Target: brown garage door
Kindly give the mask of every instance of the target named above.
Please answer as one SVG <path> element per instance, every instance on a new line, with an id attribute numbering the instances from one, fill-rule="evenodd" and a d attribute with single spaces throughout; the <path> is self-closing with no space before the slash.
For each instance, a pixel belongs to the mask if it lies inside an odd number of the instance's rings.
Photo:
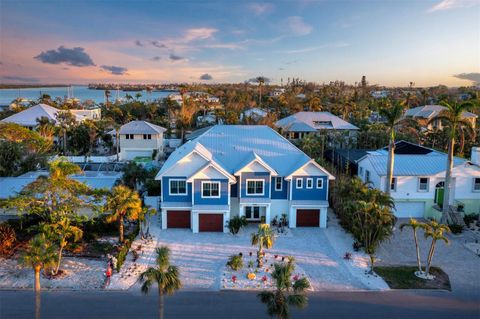
<path id="1" fill-rule="evenodd" d="M 316 209 L 297 209 L 297 213 L 296 218 L 297 216 L 296 226 L 299 227 L 319 227 L 320 214 L 320 210 Z"/>
<path id="2" fill-rule="evenodd" d="M 190 211 L 167 211 L 167 228 L 189 228 L 191 227 L 190 216 Z"/>
<path id="3" fill-rule="evenodd" d="M 223 214 L 199 214 L 199 231 L 202 232 L 223 232 Z"/>

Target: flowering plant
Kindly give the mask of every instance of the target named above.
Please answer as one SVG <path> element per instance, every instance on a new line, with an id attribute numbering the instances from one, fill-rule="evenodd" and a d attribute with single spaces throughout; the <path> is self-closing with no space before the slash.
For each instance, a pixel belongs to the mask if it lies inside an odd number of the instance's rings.
<path id="1" fill-rule="evenodd" d="M 237 276 L 233 275 L 231 278 L 232 282 L 235 283 L 237 279 Z"/>
<path id="2" fill-rule="evenodd" d="M 263 280 L 264 284 L 267 280 L 267 276 L 265 274 L 262 278 L 262 282 Z"/>
<path id="3" fill-rule="evenodd" d="M 256 274 L 252 272 L 251 272 L 247 274 L 247 278 L 250 280 L 255 280 L 256 278 Z"/>
<path id="4" fill-rule="evenodd" d="M 293 276 L 293 281 L 295 281 L 299 280 L 299 276 L 298 275 L 294 275 L 296 276 Z"/>

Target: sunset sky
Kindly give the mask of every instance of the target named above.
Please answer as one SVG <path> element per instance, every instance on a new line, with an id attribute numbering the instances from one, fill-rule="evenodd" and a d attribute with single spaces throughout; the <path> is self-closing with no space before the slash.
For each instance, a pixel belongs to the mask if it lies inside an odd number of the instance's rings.
<path id="1" fill-rule="evenodd" d="M 480 0 L 359 1 L 288 0 L 267 2 L 182 0 L 176 1 L 119 0 L 104 1 L 0 0 L 0 83 L 29 83 L 152 82 L 241 82 L 262 74 L 276 83 L 294 77 L 319 83 L 340 80 L 353 84 L 365 74 L 369 83 L 389 86 L 406 85 L 412 80 L 418 86 L 443 84 L 451 86 L 467 85 L 480 81 Z"/>

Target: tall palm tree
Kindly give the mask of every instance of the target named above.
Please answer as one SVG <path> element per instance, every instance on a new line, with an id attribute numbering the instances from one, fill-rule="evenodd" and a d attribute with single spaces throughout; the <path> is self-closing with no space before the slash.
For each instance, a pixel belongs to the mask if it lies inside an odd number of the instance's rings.
<path id="1" fill-rule="evenodd" d="M 306 278 L 302 278 L 295 280 L 292 285 L 291 279 L 294 268 L 294 260 L 292 256 L 286 264 L 280 264 L 276 263 L 274 266 L 274 270 L 272 273 L 272 278 L 274 279 L 276 288 L 275 291 L 263 291 L 256 295 L 260 298 L 261 302 L 267 305 L 267 313 L 271 316 L 275 316 L 280 319 L 286 319 L 290 318 L 290 312 L 289 307 L 292 306 L 299 308 L 307 307 L 308 299 L 305 295 L 305 291 L 311 286 Z"/>
<path id="2" fill-rule="evenodd" d="M 31 239 L 24 254 L 21 258 L 21 263 L 26 266 L 32 267 L 34 271 L 35 276 L 34 277 L 34 289 L 37 293 L 41 290 L 40 281 L 40 272 L 43 267 L 48 267 L 52 266 L 55 262 L 56 256 L 54 246 L 47 239 L 44 234 L 40 234 Z"/>
<path id="3" fill-rule="evenodd" d="M 137 220 L 142 212 L 142 203 L 137 192 L 123 185 L 119 185 L 114 187 L 111 192 L 107 196 L 105 210 L 109 212 L 109 214 L 106 219 L 107 222 L 118 222 L 119 234 L 119 242 L 123 244 L 124 238 L 124 219 L 126 218 L 134 220 Z"/>
<path id="4" fill-rule="evenodd" d="M 422 223 L 413 218 L 410 218 L 409 222 L 401 225 L 400 229 L 402 232 L 405 227 L 409 227 L 412 228 L 414 240 L 415 241 L 416 253 L 417 262 L 418 270 L 419 274 L 423 272 L 422 270 L 421 263 L 420 252 L 417 235 L 417 229 L 424 229 L 426 228 L 426 224 Z"/>
<path id="5" fill-rule="evenodd" d="M 251 245 L 258 245 L 257 258 L 257 268 L 261 268 L 263 264 L 263 249 L 270 249 L 273 245 L 275 239 L 275 235 L 271 228 L 269 224 L 260 224 L 257 233 L 251 233 Z"/>
<path id="6" fill-rule="evenodd" d="M 111 91 L 107 89 L 107 90 L 104 91 L 105 98 L 106 104 L 107 109 L 109 105 L 109 99 L 111 95 Z"/>
<path id="7" fill-rule="evenodd" d="M 459 134 L 464 137 L 465 132 L 469 132 L 472 137 L 476 135 L 471 122 L 470 122 L 463 117 L 464 112 L 473 106 L 472 102 L 455 103 L 457 102 L 449 103 L 443 100 L 440 104 L 447 108 L 441 112 L 436 116 L 429 120 L 428 124 L 438 121 L 445 123 L 444 127 L 447 131 L 449 139 L 447 160 L 447 164 L 445 180 L 443 204 L 441 221 L 444 222 L 448 221 L 449 202 L 452 179 L 452 172 L 454 161 L 454 155 L 455 139 L 458 133 Z"/>
<path id="8" fill-rule="evenodd" d="M 159 300 L 159 318 L 163 319 L 164 301 L 164 294 L 172 294 L 183 286 L 182 285 L 178 268 L 170 263 L 169 259 L 170 251 L 168 247 L 164 246 L 156 249 L 156 267 L 151 267 L 141 274 L 139 279 L 142 284 L 141 289 L 142 293 L 147 294 L 155 282 L 158 286 Z"/>
<path id="9" fill-rule="evenodd" d="M 385 183 L 384 191 L 389 194 L 391 190 L 391 184 L 393 175 L 394 165 L 395 139 L 397 131 L 404 129 L 413 124 L 414 121 L 403 117 L 404 103 L 396 102 L 392 105 L 387 102 L 387 106 L 381 109 L 380 113 L 386 120 L 385 126 L 387 126 L 389 137 L 388 153 L 387 174 L 386 185 Z"/>
<path id="10" fill-rule="evenodd" d="M 438 223 L 435 221 L 430 221 L 427 225 L 425 231 L 425 238 L 431 238 L 432 240 L 429 252 L 427 258 L 427 264 L 425 274 L 425 279 L 434 279 L 434 277 L 429 274 L 432 259 L 435 251 L 436 243 L 438 240 L 442 240 L 447 244 L 449 244 L 449 240 L 443 233 L 450 232 L 450 228 L 447 225 Z"/>

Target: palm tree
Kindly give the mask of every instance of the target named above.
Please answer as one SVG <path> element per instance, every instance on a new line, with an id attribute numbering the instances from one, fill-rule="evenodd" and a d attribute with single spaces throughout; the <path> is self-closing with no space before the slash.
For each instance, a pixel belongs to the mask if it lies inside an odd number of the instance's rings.
<path id="1" fill-rule="evenodd" d="M 136 100 L 139 100 L 142 96 L 143 95 L 139 92 L 138 91 L 135 95 Z"/>
<path id="2" fill-rule="evenodd" d="M 286 264 L 275 264 L 272 276 L 275 282 L 276 290 L 274 291 L 263 291 L 256 295 L 260 298 L 261 302 L 267 305 L 267 313 L 271 316 L 275 316 L 280 319 L 286 319 L 290 318 L 289 306 L 293 306 L 299 308 L 305 308 L 308 302 L 308 299 L 305 295 L 305 291 L 311 286 L 306 278 L 302 278 L 295 280 L 292 285 L 291 279 L 294 268 L 294 260 L 291 256 Z"/>
<path id="3" fill-rule="evenodd" d="M 65 156 L 67 152 L 67 133 L 70 128 L 74 125 L 76 124 L 76 122 L 75 118 L 71 112 L 69 111 L 63 111 L 58 113 L 57 112 L 56 119 L 57 117 L 57 122 L 59 126 L 63 136 L 62 138 L 63 140 L 63 152 Z"/>
<path id="4" fill-rule="evenodd" d="M 450 232 L 450 228 L 447 225 L 438 223 L 435 221 L 430 221 L 427 225 L 425 232 L 425 238 L 431 238 L 432 240 L 429 252 L 427 258 L 427 264 L 425 274 L 425 279 L 434 279 L 434 277 L 429 274 L 431 263 L 434 253 L 437 240 L 443 240 L 447 244 L 449 244 L 449 239 L 443 234 L 446 232 Z"/>
<path id="5" fill-rule="evenodd" d="M 463 116 L 464 111 L 474 106 L 471 102 L 457 103 L 456 102 L 450 103 L 444 101 L 439 103 L 447 108 L 441 112 L 436 116 L 429 120 L 428 124 L 438 121 L 446 123 L 445 128 L 447 131 L 449 139 L 448 149 L 447 164 L 445 180 L 444 194 L 442 210 L 442 216 L 441 221 L 445 223 L 448 219 L 447 215 L 449 210 L 449 204 L 450 192 L 452 181 L 452 172 L 454 160 L 454 155 L 455 139 L 458 132 L 460 135 L 463 141 L 465 132 L 469 132 L 472 137 L 475 136 L 475 132 L 473 128 L 472 123 L 465 119 Z"/>
<path id="6" fill-rule="evenodd" d="M 251 245 L 258 245 L 257 258 L 257 268 L 261 268 L 263 264 L 263 250 L 264 248 L 268 249 L 272 248 L 275 238 L 275 234 L 271 229 L 269 224 L 260 224 L 257 233 L 251 233 Z"/>
<path id="7" fill-rule="evenodd" d="M 34 289 L 37 293 L 41 290 L 40 283 L 40 272 L 43 267 L 49 267 L 53 265 L 55 261 L 56 257 L 54 246 L 47 239 L 44 234 L 40 234 L 31 239 L 24 254 L 21 258 L 21 263 L 26 266 L 32 267 L 35 274 L 35 278 Z"/>
<path id="8" fill-rule="evenodd" d="M 142 203 L 137 192 L 123 185 L 119 185 L 114 187 L 108 195 L 106 200 L 105 209 L 110 212 L 106 219 L 107 222 L 118 222 L 119 234 L 119 242 L 123 244 L 124 238 L 124 219 L 126 218 L 134 220 L 137 220 L 142 212 Z"/>
<path id="9" fill-rule="evenodd" d="M 75 242 L 79 240 L 83 235 L 83 231 L 79 228 L 71 224 L 71 220 L 67 218 L 63 218 L 55 224 L 43 224 L 39 227 L 46 235 L 49 239 L 50 238 L 58 244 L 57 262 L 53 274 L 55 275 L 58 273 L 61 262 L 63 250 L 67 245 L 70 238 Z"/>
<path id="10" fill-rule="evenodd" d="M 405 223 L 400 226 L 400 229 L 402 232 L 404 227 L 408 227 L 412 228 L 416 249 L 416 255 L 418 268 L 418 272 L 420 275 L 423 271 L 421 266 L 421 262 L 420 253 L 417 235 L 417 229 L 425 229 L 426 227 L 425 223 L 420 222 L 413 218 L 410 218 L 409 222 Z"/>
<path id="11" fill-rule="evenodd" d="M 387 126 L 389 135 L 388 155 L 387 172 L 387 177 L 385 186 L 384 191 L 389 194 L 391 190 L 391 184 L 393 175 L 394 163 L 395 139 L 397 131 L 405 128 L 409 125 L 414 121 L 403 117 L 404 103 L 397 102 L 392 105 L 388 105 L 391 103 L 387 103 L 387 107 L 382 108 L 379 114 L 385 117 L 386 121 L 385 125 Z"/>
<path id="12" fill-rule="evenodd" d="M 163 319 L 164 299 L 164 294 L 172 294 L 183 286 L 182 285 L 178 268 L 170 263 L 169 259 L 170 251 L 168 247 L 164 246 L 156 249 L 156 268 L 150 267 L 140 275 L 139 279 L 142 284 L 141 289 L 142 293 L 147 294 L 155 282 L 158 286 L 159 300 L 159 318 Z"/>
<path id="13" fill-rule="evenodd" d="M 107 89 L 107 90 L 104 91 L 105 99 L 106 103 L 106 107 L 108 108 L 109 102 L 109 98 L 111 95 L 111 91 Z"/>

